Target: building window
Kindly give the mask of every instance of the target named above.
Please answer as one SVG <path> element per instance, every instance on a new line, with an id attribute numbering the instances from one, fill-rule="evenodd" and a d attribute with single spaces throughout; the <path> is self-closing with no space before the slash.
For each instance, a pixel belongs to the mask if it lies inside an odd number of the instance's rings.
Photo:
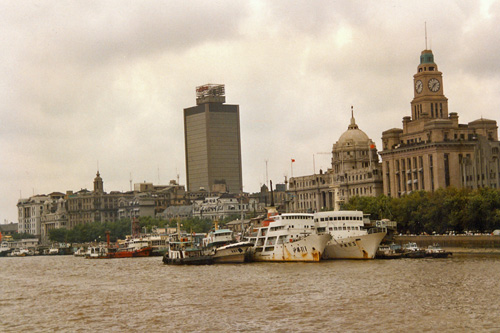
<path id="1" fill-rule="evenodd" d="M 445 153 L 444 156 L 444 162 L 445 180 L 445 186 L 448 187 L 450 186 L 450 180 L 449 163 L 449 154 Z"/>

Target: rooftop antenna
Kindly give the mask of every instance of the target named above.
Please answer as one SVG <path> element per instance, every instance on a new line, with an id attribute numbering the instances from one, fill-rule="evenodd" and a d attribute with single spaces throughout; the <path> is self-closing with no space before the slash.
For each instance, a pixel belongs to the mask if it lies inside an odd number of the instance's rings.
<path id="1" fill-rule="evenodd" d="M 427 51 L 427 32 L 426 25 L 426 21 L 424 22 L 425 38 L 425 48 Z"/>
<path id="2" fill-rule="evenodd" d="M 130 191 L 132 191 L 132 175 L 130 171 L 130 181 L 129 179 L 130 183 Z"/>

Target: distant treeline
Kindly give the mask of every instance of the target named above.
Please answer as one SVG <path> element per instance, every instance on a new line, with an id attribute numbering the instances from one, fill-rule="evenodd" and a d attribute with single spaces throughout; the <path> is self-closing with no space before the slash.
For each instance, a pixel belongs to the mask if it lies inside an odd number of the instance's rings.
<path id="1" fill-rule="evenodd" d="M 389 219 L 398 222 L 398 232 L 415 234 L 428 233 L 444 233 L 448 231 L 454 231 L 458 233 L 469 231 L 489 232 L 496 229 L 500 229 L 500 193 L 499 189 L 485 188 L 476 190 L 449 188 L 445 189 L 441 188 L 433 192 L 417 191 L 399 198 L 391 198 L 383 195 L 376 197 L 352 197 L 347 204 L 343 205 L 342 210 L 361 210 L 369 215 L 372 220 Z"/>
<path id="2" fill-rule="evenodd" d="M 106 231 L 110 231 L 110 241 L 114 242 L 120 239 L 125 239 L 126 235 L 131 235 L 131 219 L 122 219 L 114 222 L 97 222 L 77 225 L 71 229 L 53 229 L 49 231 L 49 240 L 54 242 L 80 243 L 106 241 Z M 195 232 L 206 233 L 214 226 L 213 222 L 209 219 L 189 218 L 180 221 L 181 229 L 190 232 Z M 150 233 L 154 227 L 162 228 L 173 227 L 177 227 L 177 221 L 173 220 L 172 221 L 157 219 L 150 217 L 140 217 L 139 221 L 141 233 Z M 219 222 L 221 226 L 237 217 L 230 217 Z"/>

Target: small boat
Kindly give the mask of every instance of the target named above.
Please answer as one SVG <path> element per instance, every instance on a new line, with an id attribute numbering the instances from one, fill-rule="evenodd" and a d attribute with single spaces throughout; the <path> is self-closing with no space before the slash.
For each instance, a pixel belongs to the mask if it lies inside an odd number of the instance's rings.
<path id="1" fill-rule="evenodd" d="M 107 231 L 106 235 L 107 239 L 107 246 L 102 246 L 102 245 L 90 247 L 89 248 L 85 255 L 85 259 L 108 259 L 121 258 L 144 257 L 149 257 L 152 251 L 152 247 L 150 247 L 147 241 L 140 239 L 134 239 L 130 240 L 120 243 L 118 247 L 114 247 L 110 245 L 109 234 Z"/>
<path id="2" fill-rule="evenodd" d="M 427 249 L 426 248 L 425 253 L 427 257 L 438 258 L 446 258 L 451 255 L 452 255 L 452 252 L 446 251 L 444 249 L 443 250 L 439 244 L 436 243 L 432 245 L 429 245 Z"/>
<path id="3" fill-rule="evenodd" d="M 140 238 L 136 238 L 127 241 L 119 245 L 118 249 L 112 249 L 111 248 L 109 252 L 112 258 L 121 258 L 142 257 L 146 257 L 150 256 L 153 249 L 149 244 L 148 241 Z"/>
<path id="4" fill-rule="evenodd" d="M 109 254 L 108 250 L 109 248 L 105 246 L 99 245 L 101 246 L 89 246 L 86 252 L 84 257 L 87 259 L 110 259 L 111 257 Z"/>
<path id="5" fill-rule="evenodd" d="M 213 256 L 214 263 L 241 263 L 245 262 L 247 252 L 253 245 L 253 243 L 249 241 L 237 242 L 235 238 L 232 230 L 226 229 L 218 229 L 217 225 L 216 223 L 214 230 L 210 231 L 203 240 L 203 244 L 206 254 Z"/>
<path id="6" fill-rule="evenodd" d="M 32 255 L 34 254 L 27 249 L 23 248 L 17 248 L 13 250 L 9 255 L 10 256 L 18 257 L 22 257 Z"/>
<path id="7" fill-rule="evenodd" d="M 405 258 L 424 258 L 426 255 L 426 251 L 418 246 L 417 244 L 413 242 L 409 242 L 409 243 L 403 245 L 403 251 L 402 256 Z"/>
<path id="8" fill-rule="evenodd" d="M 59 253 L 59 249 L 55 247 L 51 247 L 48 252 L 49 255 L 58 255 Z"/>
<path id="9" fill-rule="evenodd" d="M 79 257 L 84 257 L 86 253 L 86 251 L 84 247 L 80 247 L 79 249 L 74 252 L 74 256 Z"/>
<path id="10" fill-rule="evenodd" d="M 380 245 L 376 253 L 375 259 L 398 259 L 402 257 L 402 253 L 400 251 L 400 246 L 393 243 L 394 244 L 384 245 Z"/>
<path id="11" fill-rule="evenodd" d="M 168 251 L 164 255 L 162 260 L 164 264 L 175 265 L 206 265 L 214 263 L 213 255 L 207 255 L 205 250 L 201 245 L 204 235 L 190 234 L 192 235 L 183 235 L 178 233 L 173 235 L 172 235 L 168 245 Z"/>
<path id="12" fill-rule="evenodd" d="M 325 212 L 318 212 L 314 214 L 314 219 L 319 233 L 328 233 L 333 237 L 327 244 L 323 255 L 323 259 L 374 259 L 380 244 L 387 232 L 385 228 L 379 228 L 365 229 L 363 211 L 327 211 Z"/>
<path id="13" fill-rule="evenodd" d="M 2 242 L 0 246 L 0 257 L 3 257 L 9 255 L 11 253 L 12 249 L 9 247 L 7 242 Z"/>

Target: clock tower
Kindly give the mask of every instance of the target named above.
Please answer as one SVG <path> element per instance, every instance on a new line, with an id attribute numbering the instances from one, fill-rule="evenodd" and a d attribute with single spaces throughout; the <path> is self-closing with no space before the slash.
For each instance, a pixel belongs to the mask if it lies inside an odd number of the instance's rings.
<path id="1" fill-rule="evenodd" d="M 420 63 L 414 76 L 414 97 L 411 103 L 412 112 L 411 113 L 413 121 L 425 118 L 430 119 L 448 119 L 448 108 L 447 99 L 444 95 L 442 75 L 434 61 L 432 50 L 422 50 L 420 58 Z"/>

